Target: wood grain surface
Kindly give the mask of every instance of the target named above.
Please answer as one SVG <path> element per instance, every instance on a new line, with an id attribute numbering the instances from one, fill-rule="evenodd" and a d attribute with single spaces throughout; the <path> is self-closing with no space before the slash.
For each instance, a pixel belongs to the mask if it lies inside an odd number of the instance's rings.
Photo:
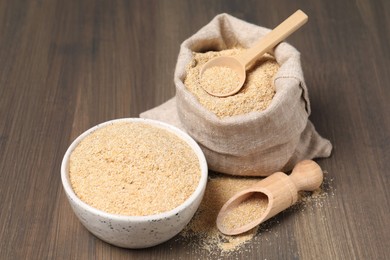
<path id="1" fill-rule="evenodd" d="M 390 171 L 390 0 L 293 1 L 240 1 L 188 1 L 176 0 L 154 1 L 94 1 L 0 0 L 0 259 L 202 259 L 221 258 L 244 259 L 386 259 L 390 254 Z M 299 8 L 308 14 L 309 22 L 287 40 L 301 52 L 302 64 L 311 101 L 312 113 L 310 117 L 318 132 L 333 143 L 334 149 L 331 158 L 316 160 L 325 171 L 327 197 L 315 205 L 299 210 L 285 212 L 275 217 L 273 223 L 260 230 L 256 238 L 241 250 L 227 257 L 210 254 L 175 238 L 156 247 L 140 250 L 131 250 L 114 247 L 96 238 L 84 228 L 73 213 L 66 199 L 60 178 L 60 164 L 67 147 L 80 133 L 97 124 L 115 118 L 134 117 L 174 96 L 173 74 L 181 42 L 193 34 L 218 14 L 225 12 L 254 24 L 272 28 Z"/>

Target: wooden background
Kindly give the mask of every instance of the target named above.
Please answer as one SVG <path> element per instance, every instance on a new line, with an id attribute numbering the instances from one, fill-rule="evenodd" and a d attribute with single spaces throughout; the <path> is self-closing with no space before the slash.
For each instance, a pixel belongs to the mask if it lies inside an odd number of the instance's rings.
<path id="1" fill-rule="evenodd" d="M 171 0 L 162 1 L 24 0 L 0 0 L 0 259 L 211 259 L 206 251 L 188 247 L 174 239 L 155 247 L 143 250 L 128 250 L 115 247 L 101 241 L 89 233 L 75 217 L 66 199 L 60 180 L 60 164 L 65 151 L 73 139 L 87 129 L 103 121 L 123 117 L 136 117 L 142 112 L 164 102 L 175 94 L 173 74 L 180 43 L 198 30 L 219 13 L 227 12 L 246 21 L 272 28 L 300 7 L 309 15 L 309 23 L 287 40 L 302 53 L 302 64 L 312 104 L 312 113 L 310 117 L 320 134 L 331 140 L 334 146 L 332 157 L 317 161 L 327 173 L 329 195 L 321 203 L 321 207 L 282 214 L 276 218 L 278 225 L 271 225 L 269 232 L 261 232 L 258 239 L 230 257 L 253 259 L 384 259 L 390 255 L 389 187 L 390 181 L 390 0 L 288 1 L 216 1 L 193 1 Z"/>

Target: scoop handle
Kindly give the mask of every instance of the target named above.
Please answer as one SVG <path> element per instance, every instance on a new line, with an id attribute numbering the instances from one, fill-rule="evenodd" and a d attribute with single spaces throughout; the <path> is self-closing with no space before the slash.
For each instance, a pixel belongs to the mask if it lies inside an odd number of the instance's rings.
<path id="1" fill-rule="evenodd" d="M 297 11 L 268 33 L 263 37 L 252 47 L 243 53 L 235 57 L 246 67 L 259 57 L 263 55 L 298 29 L 308 21 L 308 17 L 302 10 L 297 10 Z"/>
<path id="2" fill-rule="evenodd" d="M 313 191 L 319 188 L 323 180 L 323 172 L 320 166 L 315 162 L 311 160 L 305 160 L 298 163 L 294 168 L 290 176 L 290 180 L 294 183 L 298 191 Z"/>
<path id="3" fill-rule="evenodd" d="M 302 160 L 293 169 L 291 174 L 287 175 L 282 172 L 276 172 L 255 184 L 254 186 L 266 193 L 270 201 L 273 201 L 272 205 L 272 209 L 268 216 L 271 216 L 277 214 L 295 203 L 298 199 L 298 191 L 313 191 L 317 189 L 321 186 L 323 179 L 323 173 L 321 168 L 314 160 Z"/>

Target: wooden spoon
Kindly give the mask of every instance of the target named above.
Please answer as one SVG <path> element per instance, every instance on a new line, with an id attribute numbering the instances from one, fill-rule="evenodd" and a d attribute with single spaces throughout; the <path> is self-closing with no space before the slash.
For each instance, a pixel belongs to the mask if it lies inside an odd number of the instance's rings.
<path id="1" fill-rule="evenodd" d="M 228 89 L 227 93 L 215 93 L 213 90 L 203 86 L 205 91 L 212 95 L 220 97 L 224 97 L 232 95 L 238 92 L 242 87 L 246 78 L 246 70 L 252 62 L 266 53 L 298 29 L 308 21 L 308 17 L 302 10 L 298 10 L 279 25 L 273 30 L 260 39 L 255 45 L 241 54 L 233 56 L 223 56 L 212 59 L 205 64 L 203 66 L 200 72 L 202 78 L 204 76 L 204 72 L 212 67 L 226 67 L 232 70 L 231 72 L 237 74 L 239 81 L 236 87 L 232 90 Z"/>
<path id="2" fill-rule="evenodd" d="M 298 163 L 294 168 L 291 175 L 289 176 L 281 172 L 277 172 L 260 181 L 251 187 L 237 193 L 224 204 L 219 213 L 216 221 L 218 229 L 223 233 L 227 235 L 235 235 L 243 233 L 253 228 L 291 206 L 298 200 L 298 191 L 302 190 L 313 191 L 319 188 L 323 180 L 323 172 L 318 164 L 311 160 L 305 160 Z M 252 212 L 241 213 L 237 216 L 237 210 L 243 203 L 255 195 L 257 200 L 252 202 L 265 206 L 259 215 L 249 216 L 250 223 L 236 224 L 247 218 L 243 216 Z M 229 224 L 228 219 L 233 220 L 237 219 L 237 223 Z M 254 210 L 253 214 L 257 214 Z"/>

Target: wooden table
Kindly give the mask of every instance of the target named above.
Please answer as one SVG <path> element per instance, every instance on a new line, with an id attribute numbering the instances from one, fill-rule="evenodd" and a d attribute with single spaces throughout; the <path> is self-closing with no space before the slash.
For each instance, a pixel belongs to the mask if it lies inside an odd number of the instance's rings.
<path id="1" fill-rule="evenodd" d="M 309 23 L 287 40 L 302 53 L 302 64 L 313 110 L 310 118 L 320 134 L 331 140 L 334 146 L 332 157 L 317 161 L 326 172 L 330 194 L 317 206 L 313 205 L 308 209 L 281 214 L 275 218 L 276 224 L 259 233 L 257 239 L 229 257 L 237 259 L 384 259 L 390 255 L 390 188 L 390 70 L 390 2 L 386 0 L 328 1 L 205 1 L 91 1 L 2 0 L 0 4 L 0 249 L 1 259 L 198 259 L 217 258 L 200 249 L 187 246 L 174 239 L 155 247 L 142 250 L 131 250 L 114 247 L 94 237 L 80 223 L 73 213 L 66 199 L 60 178 L 60 164 L 65 151 L 73 139 L 87 129 L 101 122 L 122 117 L 137 117 L 139 113 L 158 105 L 175 95 L 173 75 L 180 43 L 210 21 L 215 15 L 225 12 L 249 22 L 272 28 L 300 7 L 309 15 Z"/>

